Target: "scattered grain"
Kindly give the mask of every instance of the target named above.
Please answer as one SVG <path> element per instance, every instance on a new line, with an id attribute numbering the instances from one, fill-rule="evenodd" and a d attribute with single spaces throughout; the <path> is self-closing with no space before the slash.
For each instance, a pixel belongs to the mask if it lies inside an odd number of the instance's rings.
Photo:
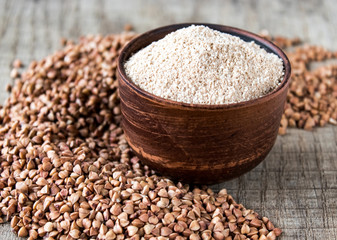
<path id="1" fill-rule="evenodd" d="M 311 130 L 315 127 L 320 126 L 324 126 L 329 123 L 335 125 L 337 122 L 337 65 L 324 63 L 327 60 L 337 58 L 336 52 L 330 51 L 320 46 L 313 46 L 305 44 L 299 45 L 301 42 L 298 38 L 294 39 L 290 39 L 281 37 L 272 38 L 264 34 L 263 36 L 274 42 L 285 50 L 292 66 L 292 71 L 287 100 L 279 131 L 281 135 L 286 134 L 287 127 L 293 127 L 302 128 L 306 130 Z M 316 62 L 321 64 L 318 68 L 313 68 L 312 64 Z"/>
<path id="2" fill-rule="evenodd" d="M 271 231 L 266 228 L 258 214 L 238 204 L 223 190 L 216 194 L 206 187 L 190 189 L 188 185 L 173 182 L 157 175 L 135 157 L 127 143 L 120 125 L 121 120 L 116 78 L 116 59 L 121 47 L 135 35 L 127 33 L 120 35 L 82 37 L 78 45 L 66 40 L 64 48 L 40 61 L 33 61 L 25 72 L 18 78 L 6 103 L 0 110 L 0 149 L 2 153 L 0 167 L 0 202 L 1 208 L 0 217 L 11 221 L 11 227 L 21 237 L 29 236 L 30 240 L 39 238 L 52 239 L 123 239 L 127 236 L 134 240 L 143 239 L 212 239 L 232 239 L 249 235 L 255 227 L 256 236 L 261 233 L 270 238 L 280 235 L 281 231 L 275 228 Z"/>

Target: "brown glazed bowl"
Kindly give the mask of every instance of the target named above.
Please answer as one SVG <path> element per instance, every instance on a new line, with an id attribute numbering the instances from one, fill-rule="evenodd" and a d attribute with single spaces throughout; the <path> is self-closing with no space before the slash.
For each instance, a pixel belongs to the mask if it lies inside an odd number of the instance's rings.
<path id="1" fill-rule="evenodd" d="M 144 91 L 134 84 L 127 76 L 124 68 L 124 64 L 130 56 L 151 43 L 164 37 L 169 33 L 192 24 L 190 23 L 166 26 L 144 33 L 133 40 L 124 47 L 118 59 L 118 77 L 122 116 L 122 124 L 128 143 L 142 162 L 163 175 L 186 182 L 204 184 L 211 184 L 237 177 L 254 168 L 267 156 L 275 142 L 286 99 L 291 69 L 289 61 L 284 53 L 276 46 L 270 42 L 252 33 L 239 29 L 221 25 L 205 24 L 193 24 L 195 25 L 204 25 L 216 30 L 237 36 L 246 41 L 253 41 L 269 52 L 276 54 L 284 61 L 284 77 L 279 87 L 270 93 L 257 99 L 233 104 L 215 105 L 189 104 L 167 100 Z"/>

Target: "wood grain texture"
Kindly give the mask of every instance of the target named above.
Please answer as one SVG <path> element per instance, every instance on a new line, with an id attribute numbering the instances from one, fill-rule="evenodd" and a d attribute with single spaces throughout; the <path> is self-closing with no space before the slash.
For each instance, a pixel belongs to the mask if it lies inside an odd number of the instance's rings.
<path id="1" fill-rule="evenodd" d="M 7 96 L 5 86 L 9 81 L 10 63 L 17 57 L 28 63 L 33 59 L 40 59 L 60 47 L 59 42 L 60 36 L 75 39 L 84 34 L 104 34 L 121 31 L 125 23 L 132 23 L 138 33 L 160 26 L 183 22 L 209 22 L 233 26 L 256 32 L 266 28 L 272 34 L 279 34 L 287 36 L 298 36 L 310 43 L 319 44 L 337 51 L 336 41 L 337 37 L 337 6 L 335 0 L 310 0 L 306 1 L 274 0 L 245 0 L 233 1 L 211 0 L 148 0 L 144 1 L 134 0 L 100 0 L 96 1 L 82 0 L 71 1 L 37 0 L 0 0 L 0 101 L 4 102 Z M 252 171 L 237 179 L 213 186 L 215 190 L 225 186 L 236 200 L 268 217 L 284 231 L 281 240 L 305 239 L 324 239 L 333 240 L 337 239 L 337 144 L 337 127 L 330 126 L 309 132 L 293 129 L 285 136 L 278 138 L 274 147 L 267 159 Z M 17 239 L 10 229 L 8 224 L 2 224 L 0 228 L 0 240 Z"/>
<path id="2" fill-rule="evenodd" d="M 123 128 L 128 142 L 134 151 L 143 161 L 147 165 L 160 173 L 173 179 L 191 183 L 206 184 L 217 183 L 237 177 L 256 167 L 267 155 L 275 143 L 287 95 L 290 73 L 290 63 L 284 53 L 277 47 L 268 41 L 252 33 L 222 25 L 206 24 L 210 28 L 237 36 L 249 42 L 253 41 L 267 50 L 276 54 L 283 60 L 285 72 L 283 80 L 278 88 L 261 98 L 235 104 L 216 105 L 187 104 L 161 98 L 142 90 L 130 81 L 125 72 L 124 64 L 134 53 L 156 41 L 177 30 L 192 25 L 190 24 L 177 24 L 155 29 L 145 33 L 132 40 L 122 51 L 118 60 L 118 75 Z"/>

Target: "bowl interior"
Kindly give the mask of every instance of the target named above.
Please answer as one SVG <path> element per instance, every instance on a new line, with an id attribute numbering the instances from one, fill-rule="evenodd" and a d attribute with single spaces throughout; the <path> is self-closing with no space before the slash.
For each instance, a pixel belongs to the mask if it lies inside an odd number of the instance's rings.
<path id="1" fill-rule="evenodd" d="M 291 71 L 290 63 L 284 52 L 278 47 L 271 42 L 253 33 L 240 29 L 222 25 L 198 23 L 186 23 L 182 24 L 178 24 L 161 27 L 144 33 L 131 41 L 123 48 L 118 60 L 118 72 L 122 80 L 136 91 L 141 94 L 157 102 L 159 102 L 172 105 L 172 107 L 177 106 L 181 107 L 182 106 L 187 108 L 216 109 L 239 108 L 257 104 L 264 101 L 273 94 L 277 94 L 283 88 L 287 87 Z M 124 64 L 133 54 L 155 41 L 157 41 L 165 37 L 166 35 L 179 29 L 187 27 L 193 25 L 203 25 L 215 30 L 233 35 L 238 37 L 245 41 L 249 42 L 253 41 L 267 51 L 267 52 L 275 54 L 282 59 L 284 67 L 284 76 L 279 86 L 269 93 L 259 98 L 237 103 L 208 105 L 206 104 L 193 104 L 178 102 L 162 98 L 152 94 L 140 88 L 129 79 L 125 71 Z"/>

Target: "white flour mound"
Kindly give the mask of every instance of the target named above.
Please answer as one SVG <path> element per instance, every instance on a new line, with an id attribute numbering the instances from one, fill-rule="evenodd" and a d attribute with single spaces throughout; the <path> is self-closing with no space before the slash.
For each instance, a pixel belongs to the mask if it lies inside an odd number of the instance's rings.
<path id="1" fill-rule="evenodd" d="M 258 98 L 269 93 L 279 85 L 283 75 L 283 62 L 277 55 L 267 52 L 254 42 L 246 42 L 238 37 L 217 31 L 204 26 L 193 26 L 177 30 L 169 34 L 162 39 L 153 43 L 134 54 L 125 64 L 126 73 L 131 80 L 142 89 L 157 96 L 179 102 L 198 104 L 221 104 L 236 103 Z"/>

